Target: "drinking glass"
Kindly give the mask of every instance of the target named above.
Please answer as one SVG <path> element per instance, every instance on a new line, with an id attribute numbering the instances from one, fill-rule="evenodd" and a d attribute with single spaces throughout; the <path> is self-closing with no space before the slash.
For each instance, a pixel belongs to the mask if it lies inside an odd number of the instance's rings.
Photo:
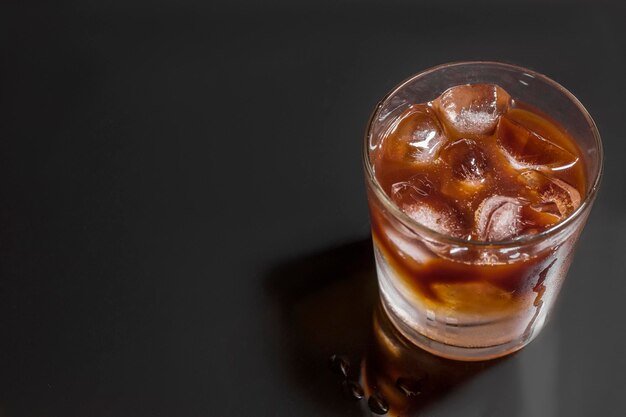
<path id="1" fill-rule="evenodd" d="M 576 243 L 582 231 L 598 190 L 603 168 L 603 155 L 600 135 L 590 115 L 580 102 L 566 89 L 546 76 L 522 67 L 496 62 L 461 62 L 441 65 L 421 72 L 402 82 L 383 98 L 371 116 L 366 132 L 363 149 L 363 158 L 378 280 L 382 305 L 391 322 L 405 337 L 416 345 L 437 355 L 457 360 L 481 360 L 500 357 L 518 350 L 533 340 L 541 330 L 553 306 L 571 263 Z M 395 205 L 378 183 L 372 167 L 372 155 L 390 127 L 411 104 L 429 102 L 449 88 L 459 84 L 487 83 L 499 85 L 515 99 L 530 105 L 548 115 L 566 129 L 579 145 L 586 175 L 585 194 L 579 207 L 564 220 L 539 233 L 496 242 L 467 241 L 432 230 L 409 217 Z M 401 272 L 398 259 L 410 262 L 414 267 L 409 275 Z M 439 281 L 424 282 L 427 270 L 429 277 L 440 276 Z M 422 285 L 426 291 L 415 291 L 415 285 Z M 429 297 L 429 291 L 438 295 Z"/>

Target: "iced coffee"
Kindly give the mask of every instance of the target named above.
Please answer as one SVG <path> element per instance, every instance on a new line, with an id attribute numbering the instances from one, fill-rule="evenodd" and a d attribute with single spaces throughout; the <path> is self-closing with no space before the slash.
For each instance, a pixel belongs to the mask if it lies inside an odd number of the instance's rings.
<path id="1" fill-rule="evenodd" d="M 368 186 L 373 239 L 383 306 L 398 329 L 418 345 L 440 355 L 461 359 L 482 359 L 499 356 L 523 347 L 539 331 L 565 277 L 585 215 L 575 216 L 594 183 L 589 178 L 588 157 L 571 130 L 547 112 L 495 83 L 478 82 L 451 85 L 429 101 L 407 102 L 391 111 L 376 130 L 370 126 L 368 148 L 366 157 L 372 183 Z"/>

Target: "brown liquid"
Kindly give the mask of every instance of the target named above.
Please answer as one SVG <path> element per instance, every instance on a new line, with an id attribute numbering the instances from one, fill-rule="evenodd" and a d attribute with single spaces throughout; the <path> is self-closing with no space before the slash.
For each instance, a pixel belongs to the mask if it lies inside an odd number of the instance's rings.
<path id="1" fill-rule="evenodd" d="M 370 153 L 370 160 L 377 180 L 386 194 L 408 215 L 429 228 L 461 240 L 495 242 L 538 233 L 563 220 L 579 206 L 585 191 L 585 169 L 581 153 L 574 139 L 553 119 L 526 104 L 512 101 L 504 91 L 496 87 L 499 100 L 506 100 L 499 119 L 479 132 L 468 133 L 445 118 L 445 102 L 441 97 L 430 103 L 413 105 L 403 113 L 390 129 L 379 146 Z M 393 236 L 400 233 L 381 204 L 370 203 L 373 236 L 376 244 L 391 267 L 428 307 L 444 306 L 452 311 L 471 313 L 514 312 L 532 296 L 536 307 L 541 301 L 543 283 L 536 282 L 553 265 L 552 252 L 535 253 L 525 258 L 503 262 L 480 259 L 480 254 L 469 249 L 462 257 L 430 256 L 427 260 L 415 258 L 406 247 L 417 243 Z M 421 127 L 427 132 L 441 132 L 440 144 L 430 154 L 420 150 L 420 145 L 437 136 L 412 134 Z M 425 216 L 420 213 L 424 208 L 438 216 Z M 484 89 L 486 85 L 477 85 L 477 89 Z M 377 200 L 370 194 L 370 202 Z"/>
<path id="2" fill-rule="evenodd" d="M 462 174 L 454 159 L 464 157 L 455 155 L 455 146 L 442 149 L 439 158 L 432 163 L 412 163 L 400 158 L 394 158 L 393 152 L 403 145 L 395 134 L 391 133 L 384 140 L 381 148 L 374 153 L 372 160 L 376 177 L 385 192 L 391 196 L 392 185 L 404 182 L 409 182 L 416 174 L 428 179 L 428 187 L 437 191 L 421 197 L 420 200 L 435 207 L 448 207 L 459 214 L 464 230 L 473 240 L 481 240 L 471 229 L 476 211 L 483 200 L 489 196 L 496 195 L 521 197 L 532 203 L 541 204 L 542 200 L 536 191 L 527 187 L 520 175 L 533 169 L 515 169 L 501 150 L 495 134 L 471 141 L 485 157 L 481 168 L 484 172 L 485 180 L 481 183 L 462 180 Z M 523 104 L 518 103 L 505 115 L 501 125 L 508 125 L 509 119 L 543 134 L 547 139 L 572 153 L 579 160 L 570 167 L 558 171 L 550 172 L 550 176 L 570 184 L 583 196 L 585 191 L 585 181 L 584 168 L 578 147 L 572 137 L 554 121 Z M 523 230 L 518 234 L 536 233 L 549 227 L 560 220 L 559 216 L 524 208 L 522 212 Z M 404 121 L 399 124 L 410 124 L 411 108 L 403 114 Z M 465 138 L 448 134 L 448 144 L 452 144 Z M 462 141 L 458 146 L 466 146 Z"/>

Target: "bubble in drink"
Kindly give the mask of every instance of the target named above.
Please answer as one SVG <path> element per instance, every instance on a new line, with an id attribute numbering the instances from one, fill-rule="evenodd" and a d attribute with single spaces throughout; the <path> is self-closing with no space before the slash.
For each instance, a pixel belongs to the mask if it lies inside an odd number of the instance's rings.
<path id="1" fill-rule="evenodd" d="M 560 216 L 561 219 L 564 218 L 580 206 L 581 200 L 580 194 L 574 187 L 559 179 L 551 177 L 541 172 L 533 170 L 529 170 L 521 173 L 520 175 L 527 187 L 539 195 L 541 201 L 533 206 L 536 210 Z"/>
<path id="2" fill-rule="evenodd" d="M 524 203 L 520 200 L 514 198 L 496 195 L 488 198 L 483 201 L 479 207 L 475 215 L 476 233 L 480 240 L 487 241 L 496 241 L 505 240 L 516 236 L 522 229 L 522 222 L 521 216 Z"/>
<path id="3" fill-rule="evenodd" d="M 505 115 L 501 117 L 497 128 L 496 135 L 498 142 L 509 157 L 512 163 L 520 167 L 547 167 L 553 170 L 561 170 L 573 166 L 579 158 L 561 146 L 551 141 Z"/>
<path id="4" fill-rule="evenodd" d="M 433 103 L 445 125 L 453 134 L 462 136 L 467 135 L 473 136 L 488 135 L 494 132 L 500 116 L 510 107 L 511 99 L 508 93 L 498 86 L 491 84 L 470 84 L 456 86 L 448 89 L 437 99 Z"/>
<path id="5" fill-rule="evenodd" d="M 385 145 L 385 153 L 389 159 L 398 161 L 423 163 L 432 161 L 445 138 L 442 127 L 433 110 L 428 105 L 413 105 L 401 116 L 396 124 L 392 127 L 388 141 Z"/>

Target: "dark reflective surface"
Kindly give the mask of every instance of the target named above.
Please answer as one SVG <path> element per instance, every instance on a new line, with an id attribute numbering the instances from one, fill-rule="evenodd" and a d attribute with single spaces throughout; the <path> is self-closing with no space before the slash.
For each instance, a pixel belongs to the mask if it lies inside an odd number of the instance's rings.
<path id="1" fill-rule="evenodd" d="M 425 416 L 538 417 L 624 416 L 626 383 L 626 338 L 623 328 L 626 263 L 622 252 L 626 244 L 626 176 L 623 105 L 626 88 L 624 5 L 599 2 L 520 3 L 452 1 L 448 3 L 319 1 L 221 4 L 194 0 L 22 2 L 8 0 L 0 5 L 0 417 L 43 416 L 361 416 L 370 412 L 366 400 L 348 400 L 343 393 L 342 380 L 327 364 L 332 353 L 345 354 L 350 361 L 350 381 L 361 377 L 360 361 L 379 346 L 373 330 L 376 291 L 360 154 L 363 128 L 376 102 L 402 78 L 440 62 L 468 59 L 493 59 L 513 62 L 543 72 L 569 88 L 591 111 L 603 136 L 607 157 L 604 182 L 552 319 L 538 339 L 514 356 L 476 370 L 462 367 L 446 370 L 452 385 L 428 394 L 426 381 L 412 408 Z M 404 395 L 392 375 L 377 372 L 369 362 L 392 392 Z M 428 369 L 430 361 L 416 354 L 408 360 Z M 384 350 L 377 362 L 389 368 Z"/>
<path id="2" fill-rule="evenodd" d="M 272 269 L 267 279 L 267 290 L 280 306 L 280 320 L 276 324 L 280 325 L 281 344 L 290 347 L 283 357 L 281 366 L 286 368 L 287 384 L 295 386 L 330 411 L 355 413 L 360 409 L 347 401 L 342 401 L 341 390 L 343 381 L 359 382 L 361 373 L 361 360 L 366 349 L 372 342 L 372 315 L 377 302 L 377 292 L 371 240 L 366 239 L 290 261 Z M 346 369 L 345 375 L 337 367 Z"/>
<path id="3" fill-rule="evenodd" d="M 505 359 L 480 362 L 460 362 L 437 357 L 414 346 L 395 329 L 385 314 L 383 308 L 379 305 L 374 314 L 373 325 L 373 342 L 363 357 L 361 370 L 363 383 L 369 392 L 384 397 L 390 406 L 390 412 L 394 415 L 420 415 L 420 412 L 432 407 L 477 375 L 491 367 L 496 366 Z M 510 381 L 502 381 L 506 385 Z"/>
<path id="4" fill-rule="evenodd" d="M 269 289 L 281 304 L 282 333 L 291 348 L 284 365 L 289 369 L 288 381 L 329 410 L 357 415 L 370 413 L 410 416 L 439 409 L 448 396 L 454 398 L 456 391 L 472 395 L 472 401 L 487 401 L 496 392 L 519 393 L 518 377 L 516 368 L 507 370 L 516 359 L 517 354 L 504 359 L 481 362 L 460 362 L 437 357 L 412 345 L 391 324 L 379 303 L 370 251 L 372 241 L 364 240 L 312 255 L 283 265 L 273 270 L 268 279 Z M 476 391 L 466 387 L 483 372 L 499 367 L 492 375 L 508 373 L 496 386 L 486 391 Z M 520 408 L 519 399 L 515 396 L 500 405 L 515 410 Z M 363 388 L 363 398 L 360 403 L 354 405 L 354 388 Z M 328 369 L 321 375 L 320 368 L 323 363 L 328 363 Z M 341 389 L 345 400 L 341 402 Z"/>

